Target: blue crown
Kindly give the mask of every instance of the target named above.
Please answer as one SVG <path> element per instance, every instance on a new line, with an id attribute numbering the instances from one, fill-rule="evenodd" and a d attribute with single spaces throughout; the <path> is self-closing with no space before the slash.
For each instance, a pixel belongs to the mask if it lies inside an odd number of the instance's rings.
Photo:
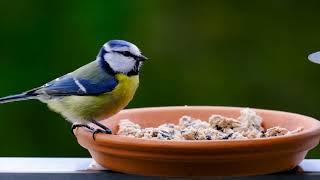
<path id="1" fill-rule="evenodd" d="M 123 40 L 112 40 L 108 41 L 108 46 L 109 44 L 110 48 L 119 47 L 130 47 L 131 45 L 131 43 Z"/>

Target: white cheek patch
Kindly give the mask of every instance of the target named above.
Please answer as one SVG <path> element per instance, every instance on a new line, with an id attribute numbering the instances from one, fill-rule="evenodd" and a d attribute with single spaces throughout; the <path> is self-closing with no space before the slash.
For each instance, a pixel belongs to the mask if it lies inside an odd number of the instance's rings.
<path id="1" fill-rule="evenodd" d="M 126 74 L 132 70 L 133 70 L 135 65 L 135 61 L 134 59 L 130 57 L 126 57 L 122 55 L 114 53 L 106 53 L 104 57 L 106 61 L 115 72 L 120 72 Z"/>

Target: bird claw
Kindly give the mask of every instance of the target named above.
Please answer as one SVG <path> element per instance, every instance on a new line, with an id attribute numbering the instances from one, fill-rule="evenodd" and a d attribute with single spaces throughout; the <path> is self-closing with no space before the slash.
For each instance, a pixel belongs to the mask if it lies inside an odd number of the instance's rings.
<path id="1" fill-rule="evenodd" d="M 110 130 L 108 127 L 104 126 L 99 123 L 98 123 L 95 121 L 92 122 L 94 123 L 101 127 L 102 128 L 104 129 L 95 129 L 86 124 L 73 124 L 71 128 L 71 131 L 74 136 L 75 136 L 74 132 L 73 130 L 79 127 L 84 127 L 88 129 L 92 132 L 93 132 L 93 135 L 92 136 L 95 141 L 95 135 L 99 133 L 110 134 L 112 134 L 111 128 Z"/>
<path id="2" fill-rule="evenodd" d="M 75 137 L 74 131 L 73 130 L 79 127 L 84 127 L 92 131 L 93 131 L 95 130 L 91 127 L 85 124 L 73 124 L 71 127 L 71 132 Z"/>
<path id="3" fill-rule="evenodd" d="M 93 140 L 95 140 L 95 135 L 99 133 L 110 134 L 112 134 L 112 131 L 108 128 L 106 129 L 98 129 L 94 130 L 92 137 L 93 137 Z"/>

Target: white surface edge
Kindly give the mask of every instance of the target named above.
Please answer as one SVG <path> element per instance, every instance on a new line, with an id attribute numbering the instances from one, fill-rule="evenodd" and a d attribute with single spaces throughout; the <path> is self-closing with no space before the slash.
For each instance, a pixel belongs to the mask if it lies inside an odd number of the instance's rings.
<path id="1" fill-rule="evenodd" d="M 0 158 L 0 173 L 48 173 L 52 172 L 53 173 L 64 173 L 69 172 L 67 173 L 86 172 L 92 172 L 102 170 L 107 170 L 94 161 L 92 158 L 33 158 L 18 158 L 10 157 L 8 158 L 4 157 Z M 302 168 L 304 172 L 309 173 L 320 173 L 320 159 L 305 159 L 299 166 Z"/>

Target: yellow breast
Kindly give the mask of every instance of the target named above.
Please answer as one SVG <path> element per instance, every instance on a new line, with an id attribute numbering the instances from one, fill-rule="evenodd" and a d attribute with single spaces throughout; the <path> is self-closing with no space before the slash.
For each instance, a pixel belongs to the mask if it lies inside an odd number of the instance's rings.
<path id="1" fill-rule="evenodd" d="M 118 84 L 115 89 L 111 92 L 104 94 L 102 99 L 106 100 L 104 104 L 102 106 L 104 107 L 101 107 L 101 111 L 97 111 L 96 118 L 97 119 L 103 119 L 111 116 L 115 114 L 127 106 L 130 101 L 132 100 L 135 93 L 138 87 L 139 83 L 139 77 L 138 75 L 134 76 L 127 76 L 123 74 L 118 74 L 115 76 L 118 81 Z"/>

